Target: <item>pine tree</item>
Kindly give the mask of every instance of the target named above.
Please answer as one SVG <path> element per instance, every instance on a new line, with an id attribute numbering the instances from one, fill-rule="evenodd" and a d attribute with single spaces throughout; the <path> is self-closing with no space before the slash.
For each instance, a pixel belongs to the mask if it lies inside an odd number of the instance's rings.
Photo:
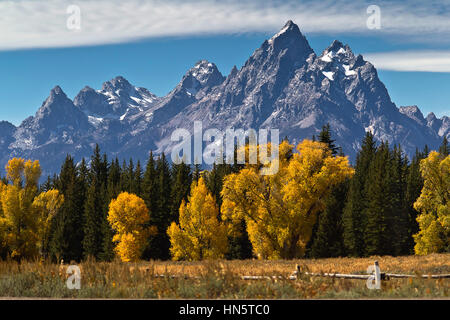
<path id="1" fill-rule="evenodd" d="M 170 249 L 170 241 L 166 232 L 168 227 L 174 221 L 171 221 L 172 217 L 171 212 L 172 207 L 171 204 L 171 183 L 170 166 L 163 152 L 158 158 L 156 162 L 156 183 L 155 192 L 157 196 L 156 199 L 156 211 L 151 213 L 150 222 L 153 225 L 157 226 L 158 233 L 151 238 L 150 251 L 154 259 L 166 260 L 170 258 L 169 247 Z"/>
<path id="2" fill-rule="evenodd" d="M 364 237 L 365 249 L 366 255 L 382 255 L 387 249 L 388 244 L 387 231 L 387 217 L 389 213 L 388 203 L 386 200 L 386 191 L 388 187 L 387 174 L 389 159 L 389 146 L 383 142 L 378 149 L 373 160 L 370 164 L 365 186 L 366 194 L 366 206 L 363 211 L 363 215 L 367 217 L 367 223 L 365 227 Z"/>
<path id="3" fill-rule="evenodd" d="M 343 215 L 344 239 L 344 243 L 347 254 L 354 256 L 363 256 L 365 252 L 364 234 L 365 230 L 366 220 L 363 213 L 367 205 L 367 202 L 365 189 L 367 186 L 367 174 L 370 165 L 375 155 L 376 149 L 375 141 L 373 135 L 368 131 L 362 143 L 362 148 L 358 154 L 356 161 L 355 174 L 351 180 L 349 190 L 347 201 Z"/>
<path id="4" fill-rule="evenodd" d="M 193 175 L 193 181 L 198 181 L 201 175 L 201 169 L 199 164 L 195 164 L 194 166 Z"/>
<path id="5" fill-rule="evenodd" d="M 84 206 L 86 190 L 86 186 L 85 182 L 81 176 L 78 169 L 75 165 L 72 157 L 68 155 L 65 160 L 58 178 L 54 185 L 63 195 L 65 200 L 59 212 L 56 216 L 52 228 L 52 234 L 50 242 L 50 253 L 54 260 L 63 259 L 68 262 L 72 260 L 79 261 L 82 259 L 82 243 L 84 235 L 83 232 L 83 224 Z"/>
<path id="6" fill-rule="evenodd" d="M 91 163 L 89 173 L 89 185 L 85 207 L 84 230 L 85 235 L 83 241 L 84 257 L 86 258 L 90 256 L 100 259 L 102 254 L 104 251 L 104 240 L 106 231 L 107 207 L 107 194 L 106 190 L 108 170 L 108 163 L 105 154 L 102 159 L 100 153 L 100 149 L 97 144 L 91 159 Z"/>
<path id="7" fill-rule="evenodd" d="M 445 157 L 449 155 L 450 151 L 450 146 L 448 140 L 446 136 L 444 136 L 442 143 L 439 149 L 439 153 Z"/>
<path id="8" fill-rule="evenodd" d="M 192 174 L 190 166 L 182 162 L 179 164 L 172 164 L 172 171 L 171 175 L 172 179 L 171 212 L 171 220 L 176 223 L 179 223 L 179 209 L 181 204 L 183 200 L 186 201 L 190 191 L 190 187 L 192 183 Z"/>
<path id="9" fill-rule="evenodd" d="M 108 192 L 108 199 L 110 200 L 116 198 L 121 191 L 122 191 L 121 184 L 121 174 L 122 174 L 118 158 L 116 158 L 110 165 L 108 175 L 108 187 L 107 185 Z"/>
<path id="10" fill-rule="evenodd" d="M 108 169 L 107 189 L 104 194 L 105 201 L 104 206 L 104 212 L 106 216 L 102 219 L 102 223 L 101 228 L 103 236 L 102 243 L 102 249 L 99 258 L 104 261 L 109 261 L 113 260 L 114 256 L 114 247 L 113 240 L 114 232 L 112 228 L 107 220 L 107 213 L 109 210 L 109 205 L 113 199 L 117 198 L 117 197 L 121 192 L 121 179 L 122 173 L 117 156 L 114 161 L 112 161 Z"/>
<path id="11" fill-rule="evenodd" d="M 325 209 L 319 213 L 317 221 L 313 228 L 311 238 L 307 246 L 307 256 L 316 258 L 323 257 L 333 257 L 343 255 L 342 224 L 342 214 L 348 189 L 348 181 L 346 181 L 334 188 L 325 200 Z M 328 124 L 323 126 L 319 136 L 319 142 L 327 144 L 332 153 L 333 156 L 337 155 L 340 149 L 340 156 L 344 156 L 342 149 L 334 145 L 335 140 L 331 139 L 330 125 Z"/>
<path id="12" fill-rule="evenodd" d="M 127 164 L 125 160 L 124 159 L 122 163 L 121 174 L 121 183 L 120 181 L 121 187 L 119 188 L 123 191 L 128 191 L 130 188 L 130 184 L 128 172 L 128 168 Z"/>
<path id="13" fill-rule="evenodd" d="M 134 175 L 134 188 L 133 193 L 139 197 L 143 196 L 142 195 L 142 178 L 143 180 L 142 173 L 142 169 L 140 161 L 138 159 Z"/>
<path id="14" fill-rule="evenodd" d="M 406 181 L 408 166 L 408 158 L 404 155 L 400 145 L 397 145 L 390 153 L 390 169 L 388 172 L 388 182 L 387 199 L 389 203 L 389 215 L 387 220 L 388 224 L 388 237 L 391 244 L 387 253 L 385 254 L 398 255 L 408 254 L 408 242 L 409 238 L 408 229 L 408 211 L 405 206 Z"/>
<path id="15" fill-rule="evenodd" d="M 406 187 L 404 204 L 407 215 L 407 235 L 408 233 L 407 241 L 405 245 L 405 250 L 407 254 L 414 254 L 414 242 L 413 235 L 419 233 L 419 226 L 416 219 L 419 213 L 414 209 L 413 205 L 414 203 L 420 195 L 423 187 L 424 182 L 420 172 L 420 161 L 424 158 L 424 154 L 416 150 L 416 153 L 411 162 L 409 166 L 406 181 Z"/>
<path id="16" fill-rule="evenodd" d="M 135 194 L 136 187 L 135 184 L 134 165 L 132 158 L 130 158 L 129 163 L 129 164 L 125 173 L 127 178 L 128 184 L 128 188 L 124 191 Z"/>
<path id="17" fill-rule="evenodd" d="M 172 212 L 173 206 L 171 197 L 172 193 L 171 186 L 171 180 L 172 182 L 170 167 L 164 153 L 157 158 L 156 162 L 153 158 L 153 154 L 151 151 L 144 175 L 143 182 L 143 197 L 150 214 L 150 224 L 157 227 L 157 234 L 151 237 L 144 251 L 143 258 L 148 258 L 165 260 L 169 259 L 169 251 L 170 243 L 166 231 L 172 220 Z"/>
<path id="18" fill-rule="evenodd" d="M 40 190 L 44 192 L 48 191 L 54 188 L 54 181 L 49 175 L 43 185 L 41 185 Z"/>
<path id="19" fill-rule="evenodd" d="M 339 150 L 339 147 L 338 147 L 334 144 L 335 140 L 331 139 L 330 125 L 328 124 L 322 127 L 322 130 L 319 135 L 319 142 L 326 143 L 331 151 L 332 151 L 332 155 L 337 155 Z"/>
<path id="20" fill-rule="evenodd" d="M 142 185 L 142 196 L 149 211 L 150 216 L 156 214 L 157 208 L 157 186 L 156 179 L 157 181 L 156 166 L 154 157 L 151 151 L 147 162 L 146 167 L 143 178 Z M 143 252 L 143 259 L 150 259 L 152 255 L 151 248 L 151 238 L 149 238 Z M 150 223 L 147 225 L 150 226 Z"/>
<path id="21" fill-rule="evenodd" d="M 311 246 L 309 256 L 315 258 L 339 257 L 345 255 L 345 251 L 343 239 L 343 232 L 342 217 L 345 206 L 349 185 L 349 180 L 347 180 L 335 187 L 325 201 L 325 210 L 319 214 L 316 231 Z"/>

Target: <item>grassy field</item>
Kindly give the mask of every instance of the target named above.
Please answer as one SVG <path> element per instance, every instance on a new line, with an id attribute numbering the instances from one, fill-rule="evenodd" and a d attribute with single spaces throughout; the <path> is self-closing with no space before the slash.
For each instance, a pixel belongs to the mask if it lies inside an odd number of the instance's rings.
<path id="1" fill-rule="evenodd" d="M 143 262 L 134 264 L 117 262 L 107 263 L 100 263 L 89 261 L 79 264 L 82 278 L 80 290 L 69 290 L 66 285 L 66 266 L 39 262 L 0 262 L 0 297 L 42 297 L 65 298 L 102 298 L 211 299 L 288 299 L 335 298 L 449 298 L 450 279 L 395 279 L 383 281 L 381 290 L 369 290 L 364 280 L 335 279 L 302 275 L 296 280 L 285 279 L 295 270 L 296 263 L 300 265 L 302 270 L 313 272 L 331 272 L 365 274 L 368 266 L 378 259 L 382 273 L 403 273 L 421 275 L 450 273 L 450 254 L 434 254 L 426 256 L 353 258 L 279 261 L 260 261 L 254 260 L 236 261 L 176 262 Z M 240 280 L 242 275 L 281 276 L 281 279 L 253 280 Z M 166 275 L 160 278 L 154 275 Z"/>

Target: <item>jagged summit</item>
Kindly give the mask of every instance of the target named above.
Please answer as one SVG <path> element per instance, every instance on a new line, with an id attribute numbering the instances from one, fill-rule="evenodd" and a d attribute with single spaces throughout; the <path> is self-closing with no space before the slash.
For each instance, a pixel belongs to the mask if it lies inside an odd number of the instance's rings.
<path id="1" fill-rule="evenodd" d="M 291 20 L 289 20 L 278 33 L 274 35 L 271 39 L 268 40 L 269 43 L 273 43 L 276 39 L 283 37 L 302 36 L 303 36 L 298 26 Z"/>
<path id="2" fill-rule="evenodd" d="M 124 90 L 129 91 L 132 87 L 132 85 L 122 76 L 118 76 L 102 84 L 102 91 L 109 92 L 114 92 L 118 90 Z"/>
<path id="3" fill-rule="evenodd" d="M 66 96 L 65 94 L 59 85 L 56 85 L 50 92 L 50 96 L 62 95 Z"/>
<path id="4" fill-rule="evenodd" d="M 436 115 L 432 112 L 431 112 L 426 116 L 426 120 L 429 121 L 431 121 L 437 119 Z"/>
<path id="5" fill-rule="evenodd" d="M 331 62 L 335 61 L 340 62 L 349 62 L 349 61 L 354 59 L 355 57 L 350 47 L 337 40 L 334 40 L 330 46 L 324 50 L 319 58 L 321 60 L 325 62 Z"/>
<path id="6" fill-rule="evenodd" d="M 422 113 L 416 104 L 412 106 L 401 106 L 399 109 L 399 111 L 403 114 L 407 115 L 408 117 L 421 124 L 426 124 L 426 121 Z"/>
<path id="7" fill-rule="evenodd" d="M 235 64 L 230 72 L 229 77 L 231 77 L 235 76 L 238 72 L 239 71 L 236 66 Z"/>
<path id="8" fill-rule="evenodd" d="M 277 51 L 286 49 L 287 48 L 295 49 L 297 51 L 303 51 L 305 57 L 306 56 L 313 52 L 307 40 L 301 32 L 299 28 L 293 21 L 289 20 L 280 31 L 268 40 L 263 43 L 263 48 L 267 44 L 275 50 Z"/>
<path id="9" fill-rule="evenodd" d="M 220 72 L 215 64 L 210 62 L 206 60 L 199 60 L 195 65 L 195 66 L 188 71 L 185 77 L 191 76 L 199 82 L 201 86 L 209 86 L 209 87 L 217 85 L 221 83 L 224 79 L 223 75 Z"/>
<path id="10" fill-rule="evenodd" d="M 60 86 L 56 85 L 52 90 L 51 88 L 49 95 L 45 101 L 43 102 L 41 107 L 38 112 L 43 112 L 46 110 L 53 109 L 57 108 L 61 106 L 66 106 L 72 104 L 72 101 L 69 99 Z"/>

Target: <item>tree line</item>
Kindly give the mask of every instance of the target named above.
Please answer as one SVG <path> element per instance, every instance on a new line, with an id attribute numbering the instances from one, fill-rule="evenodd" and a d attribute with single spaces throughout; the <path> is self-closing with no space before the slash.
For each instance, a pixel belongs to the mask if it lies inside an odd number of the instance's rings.
<path id="1" fill-rule="evenodd" d="M 157 259 L 198 260 L 208 258 L 247 259 L 254 257 L 269 259 L 308 257 L 315 258 L 350 256 L 425 254 L 450 251 L 449 230 L 449 172 L 450 162 L 448 142 L 445 137 L 439 152 L 430 151 L 426 147 L 409 160 L 399 145 L 390 146 L 386 141 L 378 145 L 369 131 L 364 138 L 353 168 L 332 138 L 330 126 L 326 124 L 318 136 L 294 146 L 285 138 L 280 145 L 279 172 L 271 176 L 261 176 L 258 171 L 267 164 L 214 164 L 210 170 L 201 170 L 198 165 L 170 164 L 164 153 L 156 157 L 151 152 L 144 168 L 140 162 L 111 160 L 96 146 L 90 159 L 76 163 L 70 155 L 66 157 L 59 174 L 49 177 L 45 183 L 38 185 L 40 173 L 38 163 L 13 158 L 7 165 L 7 175 L 0 183 L 0 258 L 26 258 L 39 256 L 58 261 L 79 261 L 92 257 L 101 261 L 111 261 L 117 255 L 125 261 Z"/>

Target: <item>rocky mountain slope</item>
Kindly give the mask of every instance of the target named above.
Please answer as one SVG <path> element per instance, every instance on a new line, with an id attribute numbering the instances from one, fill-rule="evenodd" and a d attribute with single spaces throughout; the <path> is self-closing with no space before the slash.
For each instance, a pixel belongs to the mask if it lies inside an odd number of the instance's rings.
<path id="1" fill-rule="evenodd" d="M 444 136 L 450 137 L 450 119 L 446 116 L 439 120 L 432 112 L 425 118 L 417 106 L 397 108 L 390 98 L 386 88 L 379 78 L 375 67 L 360 55 L 355 55 L 348 46 L 336 40 L 318 56 L 295 24 L 290 20 L 279 32 L 260 46 L 240 69 L 234 68 L 228 76 L 224 77 L 213 63 L 202 60 L 187 72 L 178 85 L 166 97 L 157 97 L 145 88 L 135 87 L 121 76 L 104 83 L 100 91 L 85 86 L 71 102 L 60 87 L 56 86 L 34 116 L 24 120 L 18 128 L 7 122 L 0 122 L 0 163 L 5 163 L 10 157 L 17 156 L 41 160 L 45 175 L 58 172 L 64 158 L 68 152 L 77 160 L 90 156 L 96 143 L 111 157 L 126 159 L 131 157 L 145 161 L 151 149 L 156 153 L 170 152 L 174 144 L 170 140 L 171 133 L 178 128 L 186 128 L 192 132 L 193 121 L 202 121 L 204 130 L 211 128 L 223 130 L 227 128 L 244 129 L 272 128 L 280 130 L 280 137 L 286 136 L 294 143 L 318 133 L 324 124 L 330 123 L 336 142 L 353 160 L 366 131 L 371 131 L 379 141 L 386 140 L 391 144 L 400 143 L 409 156 L 426 144 L 431 148 L 436 148 Z"/>

